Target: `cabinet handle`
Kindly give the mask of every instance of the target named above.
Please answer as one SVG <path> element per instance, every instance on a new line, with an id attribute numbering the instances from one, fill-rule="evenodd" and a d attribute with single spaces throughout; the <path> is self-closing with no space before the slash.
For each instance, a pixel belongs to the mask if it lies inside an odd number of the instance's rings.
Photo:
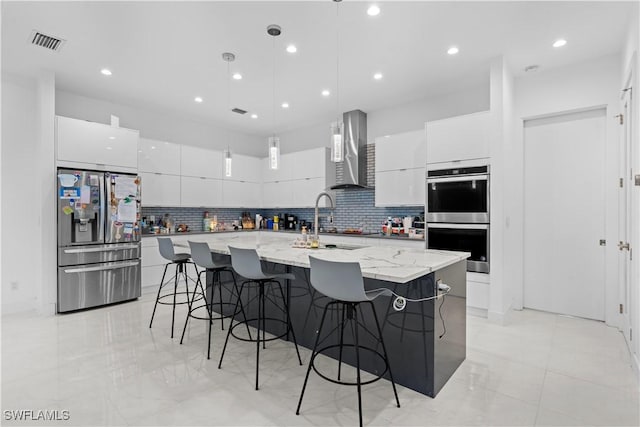
<path id="1" fill-rule="evenodd" d="M 200 177 L 200 179 L 204 180 L 207 178 L 205 177 Z"/>
<path id="2" fill-rule="evenodd" d="M 403 169 L 399 169 L 399 171 L 405 171 L 408 169 L 406 168 L 401 168 Z"/>

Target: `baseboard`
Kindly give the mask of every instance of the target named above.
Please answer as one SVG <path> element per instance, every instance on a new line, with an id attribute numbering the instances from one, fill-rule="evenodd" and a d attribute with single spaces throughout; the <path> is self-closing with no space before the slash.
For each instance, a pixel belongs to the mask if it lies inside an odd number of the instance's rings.
<path id="1" fill-rule="evenodd" d="M 638 355 L 631 353 L 632 366 L 637 379 L 639 384 L 638 389 L 640 392 L 640 361 L 638 357 Z"/>
<path id="2" fill-rule="evenodd" d="M 488 320 L 493 323 L 500 325 L 505 326 L 509 324 L 511 320 L 512 311 L 512 307 L 511 305 L 503 312 L 491 311 L 490 309 L 488 312 Z"/>
<path id="3" fill-rule="evenodd" d="M 467 307 L 467 315 L 470 315 L 478 317 L 487 318 L 488 316 L 488 311 L 487 309 L 468 306 Z"/>
<path id="4" fill-rule="evenodd" d="M 25 300 L 13 302 L 9 304 L 2 304 L 2 315 L 9 314 L 14 314 L 32 312 L 37 312 L 38 308 L 35 300 Z"/>

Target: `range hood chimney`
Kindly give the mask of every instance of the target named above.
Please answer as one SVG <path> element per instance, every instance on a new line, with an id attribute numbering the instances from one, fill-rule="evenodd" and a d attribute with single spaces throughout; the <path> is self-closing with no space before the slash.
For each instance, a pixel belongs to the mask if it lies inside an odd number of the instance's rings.
<path id="1" fill-rule="evenodd" d="M 345 157 L 342 163 L 343 171 L 342 176 L 337 184 L 331 187 L 331 189 L 358 189 L 367 188 L 366 184 L 367 170 L 367 123 L 366 114 L 360 110 L 355 110 L 343 113 Z"/>

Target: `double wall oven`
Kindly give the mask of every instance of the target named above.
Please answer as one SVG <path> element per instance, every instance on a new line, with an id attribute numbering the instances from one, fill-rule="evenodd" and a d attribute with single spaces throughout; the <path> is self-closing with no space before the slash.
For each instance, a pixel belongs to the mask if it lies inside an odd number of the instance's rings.
<path id="1" fill-rule="evenodd" d="M 490 200 L 489 196 L 490 180 L 489 167 L 485 160 L 481 165 L 476 161 L 458 165 L 454 167 L 444 167 L 433 164 L 428 166 L 426 191 L 427 207 L 426 217 L 427 227 L 427 248 L 471 252 L 467 262 L 467 270 L 472 272 L 489 273 Z"/>

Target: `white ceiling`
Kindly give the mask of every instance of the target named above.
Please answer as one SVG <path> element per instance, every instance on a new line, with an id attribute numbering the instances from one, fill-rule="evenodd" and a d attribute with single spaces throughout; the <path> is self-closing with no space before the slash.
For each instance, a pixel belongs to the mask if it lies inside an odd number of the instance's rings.
<path id="1" fill-rule="evenodd" d="M 393 1 L 379 2 L 381 14 L 370 18 L 365 11 L 372 2 L 345 0 L 337 6 L 331 1 L 236 1 L 223 2 L 2 2 L 2 69 L 28 75 L 41 68 L 55 70 L 57 88 L 118 103 L 179 114 L 200 121 L 219 124 L 251 134 L 261 135 L 334 119 L 338 112 L 357 108 L 367 112 L 488 82 L 488 65 L 492 58 L 503 54 L 518 75 L 526 65 L 537 64 L 542 70 L 620 52 L 633 2 L 457 2 Z M 29 44 L 33 29 L 68 40 L 58 54 Z M 227 65 L 220 56 L 226 50 L 237 54 L 230 71 L 244 75 L 241 81 L 227 80 Z M 336 29 L 339 21 L 339 108 L 336 102 Z M 267 24 L 280 24 L 284 33 L 274 41 L 266 32 Z M 260 115 L 257 120 L 231 113 L 228 107 L 239 107 Z M 275 62 L 275 126 L 272 119 L 274 58 Z M 558 50 L 550 45 L 561 36 L 569 42 Z M 454 44 L 460 47 L 460 54 L 450 57 L 445 51 Z M 299 52 L 292 55 L 284 50 L 287 44 L 296 43 Z M 114 72 L 109 78 L 99 73 L 105 66 Z M 380 82 L 371 77 L 377 70 L 385 74 Z M 328 99 L 320 95 L 325 87 L 333 92 Z M 279 106 L 284 100 L 292 106 L 286 111 Z M 200 105 L 193 101 L 195 95 L 205 98 Z M 227 88 L 232 102 L 227 103 Z"/>

